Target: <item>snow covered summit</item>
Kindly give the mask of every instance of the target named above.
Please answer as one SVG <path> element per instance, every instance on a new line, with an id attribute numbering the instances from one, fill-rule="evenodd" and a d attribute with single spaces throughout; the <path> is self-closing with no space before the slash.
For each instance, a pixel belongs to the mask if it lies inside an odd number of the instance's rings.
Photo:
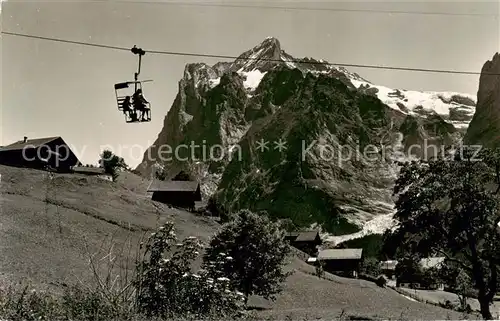
<path id="1" fill-rule="evenodd" d="M 350 71 L 343 67 L 334 65 L 323 59 L 318 60 L 308 57 L 297 59 L 282 50 L 279 40 L 273 37 L 267 37 L 264 41 L 243 53 L 233 63 L 228 63 L 221 69 L 219 64 L 213 67 L 224 72 L 231 71 L 238 73 L 244 80 L 244 86 L 250 96 L 267 72 L 279 66 L 285 66 L 292 69 L 298 69 L 304 73 L 321 74 L 349 80 L 357 89 L 376 96 L 385 104 L 393 109 L 408 115 L 415 115 L 426 117 L 431 114 L 438 114 L 447 122 L 460 130 L 465 130 L 473 117 L 477 99 L 472 95 L 454 92 L 431 92 L 397 89 L 375 84 Z M 220 74 L 211 73 L 208 80 L 210 87 L 218 86 L 220 79 Z"/>

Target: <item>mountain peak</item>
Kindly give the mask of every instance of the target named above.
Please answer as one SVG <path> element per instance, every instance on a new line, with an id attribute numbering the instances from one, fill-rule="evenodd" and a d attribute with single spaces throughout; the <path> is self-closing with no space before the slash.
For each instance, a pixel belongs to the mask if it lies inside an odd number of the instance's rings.
<path id="1" fill-rule="evenodd" d="M 249 71 L 256 70 L 266 71 L 270 69 L 278 63 L 281 63 L 283 51 L 281 49 L 281 45 L 278 39 L 274 37 L 267 37 L 259 44 L 239 56 L 235 61 L 233 66 L 233 70 L 248 72 Z"/>
<path id="2" fill-rule="evenodd" d="M 277 50 L 281 50 L 281 45 L 278 39 L 274 37 L 270 36 L 268 36 L 257 46 L 255 47 L 273 47 L 279 49 Z"/>

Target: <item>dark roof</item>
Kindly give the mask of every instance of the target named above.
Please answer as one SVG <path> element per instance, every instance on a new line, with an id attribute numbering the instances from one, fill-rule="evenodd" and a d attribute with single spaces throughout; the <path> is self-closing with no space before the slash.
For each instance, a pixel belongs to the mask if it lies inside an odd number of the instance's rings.
<path id="1" fill-rule="evenodd" d="M 153 181 L 147 191 L 150 192 L 171 192 L 175 191 L 190 192 L 196 192 L 199 187 L 199 183 L 195 181 Z"/>
<path id="2" fill-rule="evenodd" d="M 21 150 L 25 148 L 26 147 L 30 147 L 34 148 L 42 146 L 57 139 L 62 138 L 60 137 L 49 137 L 45 138 L 40 138 L 28 140 L 25 142 L 22 140 L 16 142 L 10 145 L 4 147 L 0 149 L 0 151 L 17 150 Z"/>
<path id="3" fill-rule="evenodd" d="M 319 236 L 319 232 L 317 231 L 303 231 L 302 233 L 301 231 L 295 240 L 295 241 L 300 242 L 309 241 L 313 241 Z"/>
<path id="4" fill-rule="evenodd" d="M 96 167 L 88 167 L 76 166 L 72 168 L 73 171 L 77 173 L 93 174 L 97 174 L 102 175 L 106 174 L 104 168 Z"/>
<path id="5" fill-rule="evenodd" d="M 288 232 L 286 236 L 292 238 L 292 237 L 295 238 L 299 236 L 300 232 L 295 231 L 293 232 Z"/>
<path id="6" fill-rule="evenodd" d="M 295 232 L 291 232 L 287 233 L 286 237 L 291 239 L 293 237 L 295 242 L 302 242 L 315 241 L 318 236 L 319 238 L 319 231 L 293 231 Z"/>
<path id="7" fill-rule="evenodd" d="M 353 259 L 361 259 L 362 257 L 362 249 L 326 249 L 328 250 L 323 250 L 319 252 L 318 257 L 319 260 L 332 260 Z"/>

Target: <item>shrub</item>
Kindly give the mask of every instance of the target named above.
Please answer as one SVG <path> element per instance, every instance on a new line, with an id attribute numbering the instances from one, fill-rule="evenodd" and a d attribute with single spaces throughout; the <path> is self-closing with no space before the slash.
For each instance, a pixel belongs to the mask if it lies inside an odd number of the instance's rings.
<path id="1" fill-rule="evenodd" d="M 229 315 L 238 311 L 242 304 L 242 295 L 231 289 L 230 280 L 222 276 L 218 278 L 211 278 L 207 271 L 202 270 L 197 273 L 192 273 L 191 268 L 192 263 L 199 253 L 201 245 L 196 238 L 191 237 L 178 244 L 172 223 L 167 223 L 156 232 L 152 234 L 145 245 L 145 249 L 142 260 L 137 266 L 137 277 L 134 283 L 137 290 L 137 299 L 139 312 L 143 313 L 150 317 L 154 316 L 167 318 L 190 315 L 195 317 L 210 315 Z M 177 249 L 171 251 L 175 243 Z"/>
<path id="2" fill-rule="evenodd" d="M 21 290 L 10 288 L 6 290 L 0 290 L 0 318 L 11 320 L 36 321 L 46 320 L 47 321 L 64 321 L 68 320 L 91 321 L 129 320 L 130 315 L 122 315 L 120 309 L 116 306 L 112 305 L 108 300 L 103 297 L 101 292 L 97 291 L 91 291 L 75 286 L 65 291 L 64 295 L 60 296 L 49 293 L 40 292 L 30 289 L 26 286 Z"/>
<path id="3" fill-rule="evenodd" d="M 385 286 L 387 283 L 387 281 L 385 277 L 381 275 L 376 279 L 376 284 L 380 287 L 385 287 Z"/>

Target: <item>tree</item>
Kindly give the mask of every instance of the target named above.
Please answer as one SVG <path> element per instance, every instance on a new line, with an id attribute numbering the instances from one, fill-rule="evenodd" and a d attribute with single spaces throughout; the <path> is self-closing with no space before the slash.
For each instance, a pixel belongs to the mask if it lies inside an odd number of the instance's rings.
<path id="1" fill-rule="evenodd" d="M 101 157 L 99 162 L 103 168 L 104 168 L 106 173 L 111 175 L 114 182 L 118 177 L 119 173 L 118 175 L 119 170 L 123 169 L 127 169 L 128 167 L 123 158 L 113 154 L 110 150 L 104 150 L 100 156 Z"/>
<path id="2" fill-rule="evenodd" d="M 192 176 L 186 172 L 185 171 L 181 171 L 171 180 L 178 181 L 192 181 L 194 180 Z"/>
<path id="3" fill-rule="evenodd" d="M 409 283 L 420 283 L 423 276 L 423 272 L 418 259 L 415 257 L 407 256 L 401 259 L 400 259 L 398 263 L 395 268 L 395 275 L 398 282 Z"/>
<path id="4" fill-rule="evenodd" d="M 461 310 L 464 311 L 470 310 L 470 307 L 467 302 L 467 299 L 470 294 L 472 286 L 471 280 L 468 274 L 462 269 L 460 269 L 456 280 L 456 288 L 457 294 L 459 298 Z"/>
<path id="5" fill-rule="evenodd" d="M 324 263 L 320 260 L 318 259 L 316 262 L 315 268 L 316 276 L 319 278 L 323 278 L 324 276 Z"/>
<path id="6" fill-rule="evenodd" d="M 217 198 L 217 194 L 213 194 L 215 195 L 210 196 L 207 202 L 207 206 L 206 208 L 208 212 L 209 212 L 211 216 L 219 217 L 222 223 L 223 222 L 227 222 L 229 219 L 229 215 L 227 211 L 221 203 Z"/>
<path id="7" fill-rule="evenodd" d="M 249 296 L 253 294 L 260 295 L 267 299 L 274 299 L 274 295 L 282 291 L 282 283 L 289 274 L 283 271 L 283 266 L 286 258 L 290 252 L 289 246 L 285 239 L 285 232 L 279 223 L 271 222 L 266 215 L 261 215 L 245 210 L 236 213 L 234 220 L 225 224 L 219 233 L 214 236 L 205 254 L 203 266 L 212 274 L 214 278 L 218 277 L 217 271 L 221 271 L 225 275 L 232 280 L 233 286 L 244 294 L 246 305 Z M 214 263 L 222 256 L 229 256 L 222 266 L 217 267 L 214 272 Z"/>
<path id="8" fill-rule="evenodd" d="M 167 172 L 165 169 L 162 168 L 155 171 L 155 178 L 162 181 L 165 181 L 167 178 L 168 177 Z"/>
<path id="9" fill-rule="evenodd" d="M 399 221 L 392 240 L 400 240 L 398 248 L 399 256 L 403 254 L 444 255 L 448 261 L 456 263 L 473 281 L 478 293 L 478 299 L 482 316 L 486 319 L 492 319 L 490 305 L 497 291 L 500 248 L 497 226 L 500 221 L 498 195 L 500 176 L 498 151 L 484 150 L 479 160 L 470 149 L 462 149 L 450 159 L 445 158 L 428 161 L 414 161 L 404 165 L 393 191 L 397 195 L 395 219 Z"/>
<path id="10" fill-rule="evenodd" d="M 440 279 L 455 293 L 458 295 L 460 304 L 461 311 L 467 312 L 468 309 L 467 298 L 474 296 L 473 289 L 474 287 L 471 279 L 468 273 L 461 268 L 454 262 L 449 262 L 445 261 L 444 266 L 440 269 L 439 274 Z"/>
<path id="11" fill-rule="evenodd" d="M 365 259 L 364 257 L 361 266 L 361 273 L 376 277 L 380 275 L 381 273 L 380 262 L 374 257 L 366 257 Z"/>

